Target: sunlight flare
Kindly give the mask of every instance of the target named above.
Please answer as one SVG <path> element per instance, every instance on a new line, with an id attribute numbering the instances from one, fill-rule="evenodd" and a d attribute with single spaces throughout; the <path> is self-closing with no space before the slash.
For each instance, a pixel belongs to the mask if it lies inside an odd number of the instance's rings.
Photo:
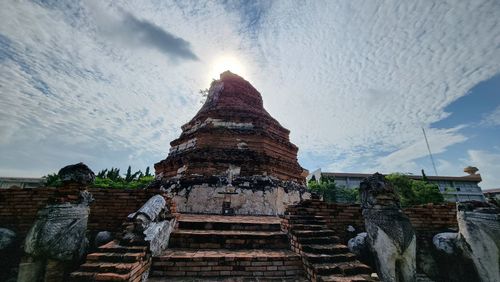
<path id="1" fill-rule="evenodd" d="M 221 73 L 228 70 L 243 77 L 246 77 L 246 71 L 244 66 L 241 61 L 234 56 L 228 55 L 224 55 L 226 56 L 221 56 L 215 59 L 212 64 L 212 67 L 209 74 L 209 78 L 210 80 L 214 79 L 218 79 Z"/>

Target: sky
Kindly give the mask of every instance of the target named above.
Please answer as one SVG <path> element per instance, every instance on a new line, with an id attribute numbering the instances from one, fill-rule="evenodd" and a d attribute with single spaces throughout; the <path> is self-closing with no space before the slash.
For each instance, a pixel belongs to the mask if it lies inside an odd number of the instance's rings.
<path id="1" fill-rule="evenodd" d="M 95 171 L 111 167 L 144 169 L 165 158 L 169 149 L 169 142 L 179 136 L 181 125 L 190 120 L 203 104 L 198 90 L 207 88 L 211 80 L 227 68 L 251 82 L 262 94 L 265 108 L 284 126 L 291 130 L 290 140 L 299 147 L 299 163 L 307 169 L 335 172 L 396 172 L 435 175 L 422 132 L 425 129 L 439 175 L 462 176 L 464 167 L 470 165 L 478 167 L 483 179 L 480 185 L 483 189 L 500 188 L 500 1 L 431 1 L 167 1 L 7 1 L 0 2 L 0 176 L 39 176 L 55 172 L 65 165 L 83 161 Z"/>

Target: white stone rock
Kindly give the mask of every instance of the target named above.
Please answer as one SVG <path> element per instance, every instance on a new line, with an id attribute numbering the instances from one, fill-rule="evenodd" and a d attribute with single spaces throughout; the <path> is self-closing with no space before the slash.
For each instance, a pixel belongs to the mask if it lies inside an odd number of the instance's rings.
<path id="1" fill-rule="evenodd" d="M 433 243 L 436 248 L 437 249 L 444 252 L 448 254 L 453 254 L 455 253 L 456 245 L 458 237 L 458 233 L 448 232 L 444 233 L 442 233 L 436 234 L 433 238 Z"/>
<path id="2" fill-rule="evenodd" d="M 348 247 L 350 251 L 351 252 L 359 256 L 360 255 L 362 254 L 364 249 L 368 248 L 368 245 L 366 240 L 367 238 L 367 232 L 363 232 L 358 234 L 357 233 L 356 237 L 352 238 L 348 241 Z"/>
<path id="3" fill-rule="evenodd" d="M 236 194 L 231 196 L 231 206 L 234 210 L 235 214 L 246 215 L 276 215 L 283 214 L 287 205 L 293 204 L 300 201 L 300 193 L 294 190 L 287 192 L 281 187 L 277 187 L 273 189 L 259 190 L 254 191 L 250 189 L 240 188 L 235 189 Z M 225 191 L 225 186 L 213 187 L 204 187 L 200 185 L 194 185 L 188 194 L 187 189 L 183 189 L 176 194 L 173 198 L 178 212 L 209 213 L 221 214 L 222 210 L 222 203 L 224 199 L 224 195 L 218 193 Z M 311 197 L 306 192 L 303 196 L 304 200 Z"/>

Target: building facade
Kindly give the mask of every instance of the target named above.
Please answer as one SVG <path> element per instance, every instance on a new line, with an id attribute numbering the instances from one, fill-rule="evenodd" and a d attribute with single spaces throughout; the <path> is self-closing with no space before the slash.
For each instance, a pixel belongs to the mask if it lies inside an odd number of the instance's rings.
<path id="1" fill-rule="evenodd" d="M 485 197 L 492 197 L 500 199 L 500 188 L 495 188 L 493 189 L 485 190 L 483 193 Z"/>
<path id="2" fill-rule="evenodd" d="M 0 189 L 16 188 L 28 189 L 32 188 L 36 188 L 44 186 L 45 182 L 45 178 L 33 178 L 13 177 L 0 177 Z"/>
<path id="3" fill-rule="evenodd" d="M 465 176 L 426 176 L 429 182 L 437 185 L 440 191 L 445 195 L 445 199 L 450 202 L 479 201 L 484 201 L 485 198 L 479 184 L 482 180 L 480 174 L 474 174 L 476 173 Z M 355 173 L 321 172 L 321 168 L 309 174 L 307 180 L 309 181 L 313 177 L 318 180 L 322 177 L 327 177 L 334 178 L 337 185 L 341 187 L 350 188 L 359 188 L 361 181 L 372 174 Z M 416 180 L 422 180 L 422 176 L 416 175 L 406 175 L 408 178 Z"/>

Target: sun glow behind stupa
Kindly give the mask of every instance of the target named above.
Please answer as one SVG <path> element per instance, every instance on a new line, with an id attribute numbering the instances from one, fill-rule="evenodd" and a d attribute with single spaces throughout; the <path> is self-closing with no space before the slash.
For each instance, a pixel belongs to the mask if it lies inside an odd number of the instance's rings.
<path id="1" fill-rule="evenodd" d="M 243 77 L 247 77 L 248 73 L 244 65 L 241 60 L 234 56 L 230 55 L 218 56 L 212 63 L 212 66 L 209 72 L 209 80 L 215 79 L 219 79 L 219 75 L 224 72 L 228 70 Z"/>

